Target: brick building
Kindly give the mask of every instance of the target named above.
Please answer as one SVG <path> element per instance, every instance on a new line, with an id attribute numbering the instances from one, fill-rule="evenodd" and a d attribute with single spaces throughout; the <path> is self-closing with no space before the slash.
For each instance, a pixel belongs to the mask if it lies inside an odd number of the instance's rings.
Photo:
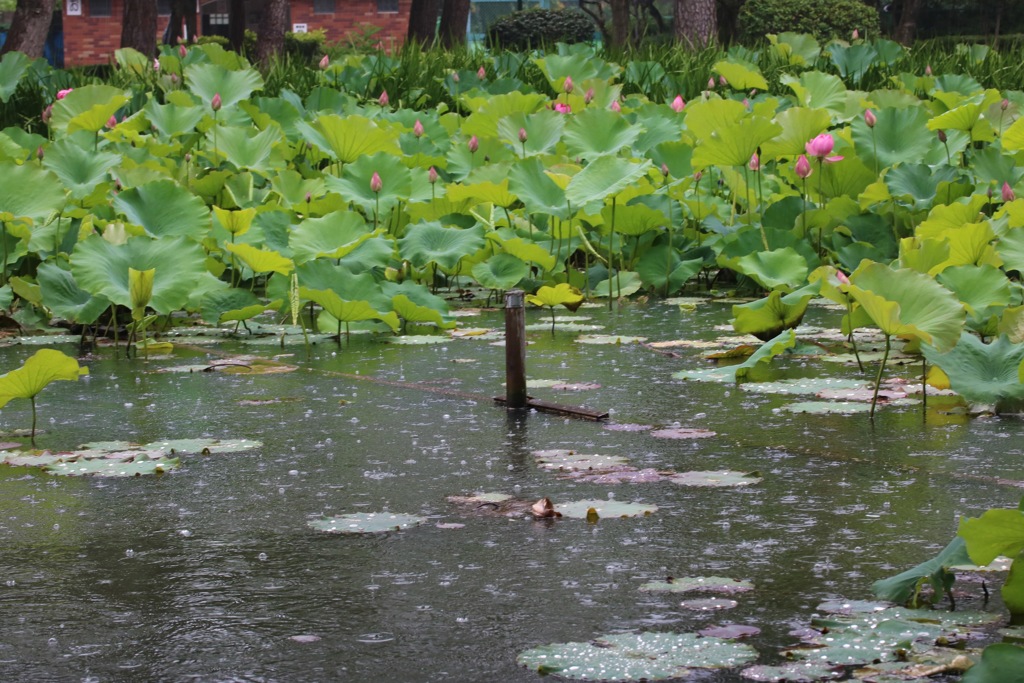
<path id="1" fill-rule="evenodd" d="M 290 0 L 290 21 L 292 30 L 298 32 L 324 29 L 329 42 L 344 41 L 349 35 L 364 35 L 369 27 L 380 29 L 374 36 L 386 48 L 402 43 L 406 35 L 411 0 Z M 120 44 L 123 0 L 64 0 L 63 30 L 64 34 L 64 62 L 67 67 L 109 63 Z M 197 0 L 198 14 L 197 33 L 227 35 L 231 20 L 227 0 Z M 246 26 L 255 30 L 262 12 L 263 0 L 253 0 L 246 3 Z M 163 35 L 170 17 L 170 2 L 159 0 L 158 32 Z"/>

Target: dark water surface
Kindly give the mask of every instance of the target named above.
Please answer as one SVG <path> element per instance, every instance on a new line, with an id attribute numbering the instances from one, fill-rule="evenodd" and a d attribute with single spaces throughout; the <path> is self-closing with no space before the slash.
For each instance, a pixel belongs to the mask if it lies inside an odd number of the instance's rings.
<path id="1" fill-rule="evenodd" d="M 259 439 L 264 445 L 254 452 L 183 458 L 183 468 L 165 476 L 125 479 L 61 478 L 26 469 L 0 467 L 0 681 L 538 681 L 538 675 L 516 666 L 516 654 L 531 647 L 631 629 L 689 631 L 724 622 L 756 625 L 763 633 L 750 641 L 770 664 L 824 598 L 870 598 L 870 583 L 929 558 L 954 535 L 958 517 L 1016 503 L 1022 491 L 993 478 L 1024 479 L 1019 418 L 968 419 L 941 414 L 935 400 L 924 423 L 918 407 L 884 408 L 872 428 L 866 416 L 796 415 L 779 409 L 792 398 L 746 392 L 733 386 L 674 381 L 671 372 L 703 364 L 698 352 L 682 349 L 677 359 L 634 345 L 598 346 L 575 343 L 575 333 L 534 331 L 528 361 L 530 377 L 601 384 L 585 394 L 535 390 L 538 397 L 613 410 L 613 421 L 712 429 L 717 437 L 690 441 L 653 439 L 647 432 L 610 431 L 597 424 L 536 413 L 517 419 L 486 401 L 358 381 L 325 372 L 357 373 L 492 396 L 503 393 L 504 348 L 468 338 L 430 346 L 399 346 L 357 337 L 340 351 L 331 341 L 317 345 L 309 362 L 301 345 L 285 350 L 302 369 L 283 375 L 156 374 L 153 369 L 208 357 L 182 350 L 175 360 L 116 360 L 108 349 L 88 361 L 91 375 L 77 384 L 57 383 L 40 394 L 41 446 L 64 450 L 88 441 L 202 437 Z M 686 488 L 667 483 L 607 486 L 563 480 L 536 468 L 530 451 L 549 447 L 628 456 L 634 465 L 679 470 L 731 469 L 763 472 L 763 484 L 735 489 Z M 461 515 L 444 498 L 479 491 L 499 491 L 559 502 L 591 498 L 654 503 L 660 510 L 649 518 L 545 522 Z M 607 332 L 663 339 L 715 337 L 709 326 L 728 321 L 729 306 L 715 304 L 687 314 L 670 305 L 651 302 L 616 310 L 580 309 Z M 711 614 L 681 610 L 678 597 L 640 593 L 639 584 L 668 575 L 720 575 L 753 581 L 757 590 L 737 597 L 737 609 Z M 319 516 L 378 510 L 428 515 L 430 524 L 386 537 L 342 537 L 314 532 L 305 523 Z M 776 363 L 797 372 L 852 376 L 857 371 L 832 363 L 792 360 Z M 4 429 L 29 426 L 29 408 L 14 401 L 0 415 Z M 501 327 L 500 312 L 463 320 L 464 327 Z M 272 356 L 280 347 L 237 344 L 218 349 Z M 3 367 L 11 368 L 36 349 L 18 347 L 5 352 Z M 835 322 L 830 312 L 813 308 L 807 323 Z M 243 399 L 286 399 L 270 405 L 241 405 Z M 463 522 L 462 529 L 438 529 L 437 522 Z M 716 674 L 714 680 L 739 680 L 736 671 Z M 546 313 L 531 310 L 529 321 L 544 322 Z"/>

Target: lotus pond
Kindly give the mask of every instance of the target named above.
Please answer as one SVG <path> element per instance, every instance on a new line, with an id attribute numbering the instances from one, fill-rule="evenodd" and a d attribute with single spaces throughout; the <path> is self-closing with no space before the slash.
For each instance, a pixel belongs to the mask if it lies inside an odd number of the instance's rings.
<path id="1" fill-rule="evenodd" d="M 531 394 L 611 411 L 607 424 L 536 413 L 510 414 L 489 399 L 503 393 L 502 313 L 470 309 L 455 334 L 395 337 L 392 344 L 357 334 L 342 345 L 315 336 L 308 356 L 301 336 L 269 327 L 270 335 L 176 337 L 172 354 L 128 361 L 104 347 L 81 359 L 91 374 L 40 393 L 38 445 L 55 453 L 91 443 L 116 464 L 131 460 L 117 441 L 154 445 L 136 460 L 167 455 L 166 473 L 146 476 L 63 476 L 71 470 L 0 466 L 1 599 L 7 623 L 0 645 L 0 679 L 37 681 L 272 680 L 532 681 L 559 661 L 611 674 L 615 654 L 646 667 L 625 676 L 695 676 L 703 680 L 780 680 L 772 670 L 746 668 L 812 660 L 827 666 L 810 677 L 851 673 L 834 665 L 889 659 L 911 678 L 977 651 L 933 647 L 937 640 L 975 645 L 995 640 L 1005 614 L 992 578 L 988 604 L 976 574 L 964 573 L 953 588 L 958 611 L 877 613 L 871 584 L 931 558 L 955 535 L 959 517 L 1015 504 L 1024 475 L 1017 417 L 968 418 L 956 397 L 929 396 L 926 411 L 912 393 L 918 364 L 889 371 L 911 382 L 887 386 L 874 420 L 842 407 L 867 403 L 845 380 L 873 384 L 828 338 L 842 312 L 813 304 L 797 333 L 798 345 L 771 364 L 761 382 L 686 381 L 672 375 L 708 367 L 707 354 L 759 341 L 733 337 L 728 303 L 672 299 L 628 304 L 614 310 L 587 306 L 557 320 L 553 335 L 547 311 L 528 311 Z M 410 515 L 408 527 L 387 533 L 337 534 L 313 527 L 342 514 L 365 524 L 371 515 Z M 529 502 L 548 496 L 565 516 L 538 520 L 500 504 L 452 502 L 448 498 L 497 493 Z M 5 430 L 28 427 L 29 406 L 14 401 L 2 413 Z M 39 348 L 27 342 L 4 350 L 4 367 L 13 367 Z M 831 397 L 833 412 L 793 412 L 795 403 L 821 405 L 816 393 Z M 689 666 L 704 660 L 716 670 L 679 669 L 664 655 L 675 650 Z M 75 356 L 77 336 L 46 344 Z M 619 518 L 619 503 L 641 504 L 636 517 Z M 864 338 L 860 351 L 881 350 L 881 339 Z M 585 500 L 582 511 L 560 506 Z M 812 639 L 828 648 L 803 650 Z"/>

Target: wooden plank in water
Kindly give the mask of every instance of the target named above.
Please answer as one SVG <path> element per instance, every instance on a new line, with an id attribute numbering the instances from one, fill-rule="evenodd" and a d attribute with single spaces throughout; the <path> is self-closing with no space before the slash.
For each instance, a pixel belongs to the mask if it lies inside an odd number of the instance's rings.
<path id="1" fill-rule="evenodd" d="M 606 411 L 601 411 L 582 406 L 573 406 L 555 403 L 530 397 L 527 401 L 526 407 L 535 409 L 539 411 L 563 415 L 596 421 L 607 419 L 609 415 Z M 506 401 L 505 397 L 494 397 L 494 401 L 499 404 L 505 405 Z"/>

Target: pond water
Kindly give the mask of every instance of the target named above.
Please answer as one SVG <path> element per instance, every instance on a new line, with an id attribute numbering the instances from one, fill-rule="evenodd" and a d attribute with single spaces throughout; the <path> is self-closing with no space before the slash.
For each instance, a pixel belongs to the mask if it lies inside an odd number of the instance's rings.
<path id="1" fill-rule="evenodd" d="M 205 437 L 258 439 L 263 446 L 250 452 L 182 457 L 182 468 L 166 475 L 125 479 L 56 477 L 25 468 L 0 467 L 0 598 L 6 623 L 0 643 L 0 681 L 536 681 L 538 674 L 516 666 L 517 653 L 543 643 L 585 640 L 624 630 L 689 631 L 724 623 L 752 624 L 763 630 L 750 641 L 766 664 L 780 661 L 779 648 L 797 642 L 788 632 L 808 623 L 820 601 L 832 598 L 869 599 L 871 583 L 930 558 L 954 535 L 959 517 L 1016 504 L 1021 492 L 1011 480 L 1024 479 L 1018 418 L 969 419 L 945 413 L 950 402 L 931 401 L 924 421 L 919 406 L 883 407 L 877 417 L 793 414 L 783 409 L 792 397 L 747 392 L 733 385 L 672 380 L 672 372 L 706 365 L 698 350 L 676 349 L 677 358 L 634 344 L 578 344 L 575 332 L 530 331 L 529 377 L 601 385 L 584 393 L 532 389 L 540 398 L 610 410 L 612 422 L 709 429 L 717 436 L 690 440 L 656 439 L 647 431 L 612 431 L 597 423 L 545 414 L 510 415 L 486 398 L 503 394 L 504 349 L 484 339 L 455 339 L 436 345 L 407 346 L 356 336 L 340 349 L 331 341 L 315 345 L 308 360 L 302 345 L 219 344 L 217 351 L 278 356 L 301 367 L 289 374 L 157 373 L 157 369 L 216 358 L 200 348 L 180 349 L 173 359 L 114 360 L 109 349 L 85 360 L 92 374 L 78 383 L 56 383 L 40 394 L 41 446 L 66 450 L 88 441 Z M 531 453 L 542 448 L 627 456 L 634 465 L 663 469 L 760 471 L 764 482 L 740 488 L 691 488 L 668 483 L 602 485 L 562 479 L 537 467 Z M 645 518 L 541 521 L 463 514 L 446 496 L 494 490 L 558 502 L 596 498 L 657 504 L 659 511 Z M 579 310 L 607 333 L 662 339 L 715 338 L 729 318 L 729 305 L 708 303 L 689 313 L 664 302 Z M 755 583 L 732 610 L 710 613 L 682 610 L 679 596 L 639 592 L 639 584 L 667 576 L 727 576 Z M 427 525 L 385 536 L 350 537 L 314 532 L 306 522 L 323 516 L 383 510 L 429 516 Z M 856 368 L 802 358 L 774 362 L 794 374 L 857 376 Z M 14 401 L 0 415 L 5 430 L 30 425 L 29 407 Z M 482 396 L 436 393 L 353 379 L 345 372 Z M 500 310 L 461 320 L 463 327 L 501 327 Z M 3 368 L 13 368 L 36 349 L 16 346 L 4 352 Z M 812 307 L 806 325 L 835 325 L 837 313 Z M 709 676 L 714 680 L 741 680 L 733 669 Z M 544 323 L 547 313 L 531 309 L 527 322 Z"/>

